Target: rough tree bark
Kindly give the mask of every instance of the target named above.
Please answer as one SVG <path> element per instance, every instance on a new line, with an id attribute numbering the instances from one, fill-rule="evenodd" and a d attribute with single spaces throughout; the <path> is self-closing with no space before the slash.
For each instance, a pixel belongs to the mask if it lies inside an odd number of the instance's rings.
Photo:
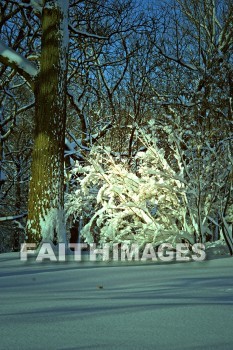
<path id="1" fill-rule="evenodd" d="M 32 165 L 28 209 L 27 234 L 27 241 L 37 243 L 42 239 L 50 239 L 54 241 L 65 241 L 65 231 L 63 207 L 64 207 L 64 148 L 66 117 L 66 88 L 67 66 L 68 32 L 68 1 L 56 0 L 49 0 L 44 3 L 42 14 L 42 36 L 41 51 L 40 70 L 35 82 L 35 125 L 34 146 L 32 158 Z"/>

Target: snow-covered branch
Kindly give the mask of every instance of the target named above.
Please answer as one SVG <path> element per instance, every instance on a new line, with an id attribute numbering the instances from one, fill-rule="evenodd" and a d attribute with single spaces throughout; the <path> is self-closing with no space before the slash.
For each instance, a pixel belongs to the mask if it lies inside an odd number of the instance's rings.
<path id="1" fill-rule="evenodd" d="M 25 1 L 18 1 L 18 5 L 21 7 L 26 8 L 33 9 L 35 13 L 41 13 L 43 8 L 43 0 L 31 0 L 27 1 L 23 0 Z"/>
<path id="2" fill-rule="evenodd" d="M 11 221 L 19 219 L 27 216 L 27 213 L 24 213 L 24 214 L 13 216 L 0 217 L 0 222 L 9 221 Z"/>
<path id="3" fill-rule="evenodd" d="M 157 46 L 157 48 L 160 54 L 166 58 L 177 63 L 186 68 L 193 71 L 200 71 L 200 67 L 198 67 L 192 64 L 181 59 L 181 58 L 170 55 L 169 55 L 161 49 L 163 48 Z"/>
<path id="4" fill-rule="evenodd" d="M 0 42 L 0 62 L 14 69 L 31 84 L 33 79 L 38 74 L 38 70 L 35 64 L 34 64 L 21 55 L 10 48 L 1 41 Z"/>
<path id="5" fill-rule="evenodd" d="M 106 40 L 109 38 L 107 37 L 102 36 L 95 34 L 94 34 L 84 31 L 74 28 L 70 23 L 69 25 L 69 29 L 75 34 L 90 38 L 92 38 L 100 40 Z"/>

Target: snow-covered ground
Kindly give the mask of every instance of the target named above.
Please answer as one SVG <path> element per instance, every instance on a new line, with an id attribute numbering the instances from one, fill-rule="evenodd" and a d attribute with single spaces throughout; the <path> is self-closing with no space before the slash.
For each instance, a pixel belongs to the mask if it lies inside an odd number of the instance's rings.
<path id="1" fill-rule="evenodd" d="M 198 262 L 176 263 L 147 263 L 75 262 L 40 263 L 20 261 L 17 253 L 0 254 L 0 350 L 27 350 L 44 349 L 48 350 L 103 349 L 119 349 L 123 350 L 134 349 L 192 350 L 213 349 L 229 350 L 233 348 L 233 259 L 229 257 Z"/>

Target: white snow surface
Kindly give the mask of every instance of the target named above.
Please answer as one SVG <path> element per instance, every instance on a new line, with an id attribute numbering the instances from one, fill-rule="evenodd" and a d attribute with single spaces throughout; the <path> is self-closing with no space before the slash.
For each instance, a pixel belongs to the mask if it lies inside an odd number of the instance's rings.
<path id="1" fill-rule="evenodd" d="M 21 262 L 17 253 L 0 254 L 0 349 L 9 350 L 45 349 L 49 350 L 100 349 L 113 349 L 129 350 L 133 349 L 194 350 L 214 349 L 229 350 L 233 348 L 233 334 L 232 330 L 233 316 L 233 258 L 227 257 L 199 262 L 177 263 L 151 263 L 91 262 L 87 261 L 77 262 L 72 261 L 52 263 L 47 261 L 39 263 L 32 259 L 28 262 Z"/>

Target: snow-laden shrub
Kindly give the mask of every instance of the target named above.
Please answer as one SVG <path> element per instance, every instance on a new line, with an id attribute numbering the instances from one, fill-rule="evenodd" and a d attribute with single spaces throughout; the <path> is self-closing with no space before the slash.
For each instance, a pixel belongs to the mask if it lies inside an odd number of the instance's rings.
<path id="1" fill-rule="evenodd" d="M 182 239 L 185 235 L 184 229 L 185 201 L 185 188 L 181 181 L 176 178 L 175 172 L 165 159 L 164 152 L 158 148 L 155 141 L 144 134 L 143 138 L 147 145 L 147 150 L 136 154 L 137 171 L 133 172 L 129 168 L 126 161 L 119 162 L 111 156 L 110 151 L 103 148 L 93 148 L 88 159 L 89 165 L 83 167 L 78 163 L 72 172 L 76 182 L 76 189 L 66 197 L 66 207 L 67 217 L 73 215 L 77 217 L 82 215 L 86 223 L 81 232 L 86 242 L 92 242 L 97 237 L 99 242 L 110 242 L 114 243 L 123 242 L 135 242 L 141 245 L 150 242 L 158 244 L 167 241 L 173 243 Z M 187 236 L 191 242 L 194 236 L 191 234 Z"/>
<path id="2" fill-rule="evenodd" d="M 128 159 L 124 161 L 112 156 L 111 150 L 103 147 L 93 147 L 85 166 L 77 165 L 72 171 L 72 177 L 76 183 L 71 194 L 67 194 L 66 201 L 66 209 L 67 217 L 78 217 L 82 215 L 84 219 L 84 226 L 81 233 L 86 242 L 122 242 L 143 244 L 148 243 L 159 244 L 163 242 L 175 243 L 184 238 L 192 243 L 194 240 L 205 242 L 207 237 L 213 239 L 217 227 L 218 231 L 229 235 L 229 220 L 226 222 L 230 212 L 229 199 L 232 189 L 228 180 L 232 170 L 231 153 L 228 142 L 222 141 L 215 145 L 211 145 L 208 139 L 203 139 L 202 135 L 193 134 L 190 128 L 183 129 L 174 119 L 171 125 L 156 125 L 151 121 L 145 130 L 138 130 L 137 138 L 144 147 L 144 151 L 137 152 L 134 157 L 134 167 L 129 167 Z M 166 141 L 162 147 L 156 136 L 162 131 Z"/>
<path id="3" fill-rule="evenodd" d="M 231 222 L 232 194 L 233 189 L 232 184 L 233 165 L 232 152 L 232 139 L 229 137 L 216 139 L 209 131 L 203 131 L 193 132 L 194 123 L 184 125 L 181 121 L 179 116 L 174 112 L 173 116 L 169 118 L 169 122 L 165 125 L 153 125 L 157 132 L 162 131 L 169 150 L 168 155 L 169 162 L 175 170 L 177 176 L 185 186 L 186 197 L 185 198 L 185 206 L 186 212 L 184 222 L 184 229 L 189 233 L 194 232 L 195 238 L 199 241 L 214 240 L 219 238 L 219 236 L 224 236 L 230 250 L 233 249 L 233 241 L 231 235 L 232 226 Z"/>

